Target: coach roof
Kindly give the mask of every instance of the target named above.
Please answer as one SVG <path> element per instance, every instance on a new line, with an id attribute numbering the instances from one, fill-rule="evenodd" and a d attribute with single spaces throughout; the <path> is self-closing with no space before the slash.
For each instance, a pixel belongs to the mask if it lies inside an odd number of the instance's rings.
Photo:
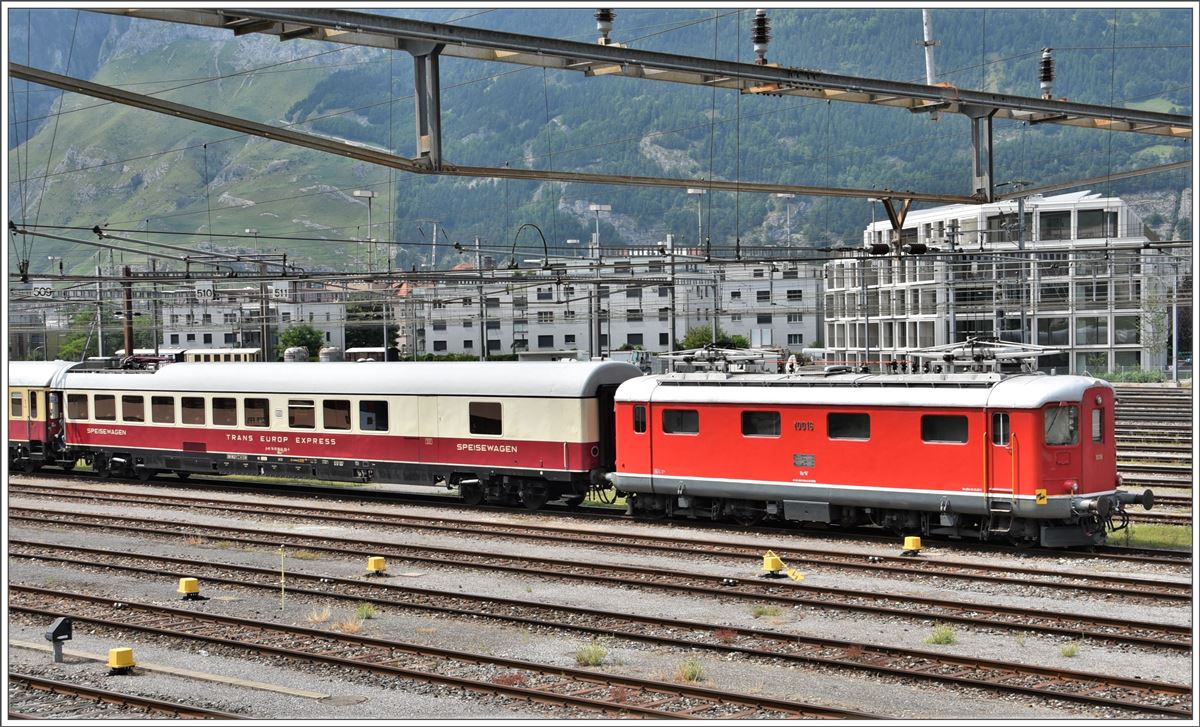
<path id="1" fill-rule="evenodd" d="M 571 397 L 595 397 L 598 386 L 623 382 L 642 373 L 634 365 L 618 362 L 423 362 L 317 363 L 299 362 L 295 363 L 173 363 L 153 372 L 69 372 L 60 379 L 63 388 L 111 390 L 267 393 L 306 395 L 439 395 Z"/>
<path id="2" fill-rule="evenodd" d="M 10 362 L 8 368 L 8 386 L 13 387 L 48 387 L 58 373 L 74 365 L 75 362 L 56 360 L 52 361 Z"/>

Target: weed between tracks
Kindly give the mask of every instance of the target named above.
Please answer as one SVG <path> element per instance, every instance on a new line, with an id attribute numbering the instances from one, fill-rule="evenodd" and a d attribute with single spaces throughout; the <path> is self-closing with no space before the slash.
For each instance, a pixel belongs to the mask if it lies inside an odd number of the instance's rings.
<path id="1" fill-rule="evenodd" d="M 594 640 L 589 644 L 578 648 L 575 656 L 577 664 L 583 666 L 598 666 L 603 662 L 607 655 L 607 650 L 600 644 Z"/>
<path id="2" fill-rule="evenodd" d="M 946 645 L 955 643 L 954 631 L 952 626 L 945 624 L 940 624 L 935 626 L 930 637 L 926 638 L 926 643 L 940 645 Z"/>
<path id="3" fill-rule="evenodd" d="M 1131 523 L 1126 529 L 1108 534 L 1108 544 L 1141 547 L 1180 549 L 1190 550 L 1192 543 L 1192 527 L 1149 523 Z"/>

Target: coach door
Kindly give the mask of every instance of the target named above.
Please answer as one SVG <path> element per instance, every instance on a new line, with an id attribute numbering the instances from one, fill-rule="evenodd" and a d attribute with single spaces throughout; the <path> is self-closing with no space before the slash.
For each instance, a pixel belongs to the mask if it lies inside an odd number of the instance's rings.
<path id="1" fill-rule="evenodd" d="M 1018 444 L 1012 432 L 1010 412 L 1006 410 L 990 410 L 988 426 L 989 434 L 986 446 L 988 450 L 988 481 L 985 485 L 990 505 L 1001 502 L 1013 502 L 1018 490 L 1017 472 Z"/>

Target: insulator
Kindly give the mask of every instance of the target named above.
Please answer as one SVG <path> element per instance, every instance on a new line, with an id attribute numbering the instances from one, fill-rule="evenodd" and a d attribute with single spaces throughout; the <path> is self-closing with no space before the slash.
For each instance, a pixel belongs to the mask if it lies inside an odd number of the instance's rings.
<path id="1" fill-rule="evenodd" d="M 752 38 L 753 48 L 759 63 L 765 63 L 768 44 L 770 40 L 770 21 L 764 9 L 759 9 L 755 11 L 753 23 Z"/>
<path id="2" fill-rule="evenodd" d="M 889 253 L 891 249 L 890 245 L 886 243 L 871 243 L 867 248 L 868 255 L 884 255 Z"/>
<path id="3" fill-rule="evenodd" d="M 926 254 L 928 247 L 923 243 L 910 243 L 905 245 L 904 245 L 902 249 L 905 254 L 916 255 Z"/>
<path id="4" fill-rule="evenodd" d="M 594 15 L 597 22 L 597 30 L 601 35 L 603 41 L 607 41 L 612 28 L 612 23 L 615 17 L 615 13 L 610 9 L 601 8 L 596 11 Z"/>
<path id="5" fill-rule="evenodd" d="M 1054 78 L 1054 64 L 1051 48 L 1044 48 L 1040 64 L 1040 87 L 1043 100 L 1051 98 L 1051 91 Z"/>

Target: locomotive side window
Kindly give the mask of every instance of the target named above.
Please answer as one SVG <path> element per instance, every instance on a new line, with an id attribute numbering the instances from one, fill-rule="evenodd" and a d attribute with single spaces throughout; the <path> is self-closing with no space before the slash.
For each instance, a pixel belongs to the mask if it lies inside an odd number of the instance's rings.
<path id="1" fill-rule="evenodd" d="M 260 427 L 264 428 L 269 426 L 269 400 L 264 398 L 246 398 L 244 402 L 244 417 L 245 425 L 249 427 Z"/>
<path id="2" fill-rule="evenodd" d="M 921 427 L 922 441 L 927 442 L 952 443 L 964 443 L 968 441 L 968 421 L 966 416 L 960 415 L 923 415 L 921 419 Z"/>
<path id="3" fill-rule="evenodd" d="M 174 397 L 168 396 L 151 396 L 151 414 L 153 422 L 158 423 L 173 424 L 175 421 L 175 404 Z"/>
<path id="4" fill-rule="evenodd" d="M 144 397 L 139 395 L 134 396 L 126 395 L 122 395 L 122 420 L 128 422 L 145 422 L 145 402 Z"/>
<path id="5" fill-rule="evenodd" d="M 288 423 L 289 427 L 294 428 L 311 429 L 315 428 L 315 406 L 313 400 L 289 400 L 288 417 Z"/>
<path id="6" fill-rule="evenodd" d="M 494 402 L 469 402 L 469 429 L 472 434 L 497 435 L 502 435 L 502 404 Z"/>
<path id="7" fill-rule="evenodd" d="M 323 425 L 324 429 L 341 430 L 349 430 L 351 426 L 351 406 L 349 400 L 324 400 L 323 405 Z"/>
<path id="8" fill-rule="evenodd" d="M 1103 426 L 1103 409 L 1098 408 L 1092 410 L 1091 433 L 1093 442 L 1099 443 L 1104 441 Z"/>
<path id="9" fill-rule="evenodd" d="M 646 407 L 638 405 L 634 407 L 633 418 L 633 429 L 635 433 L 643 433 L 647 431 L 647 422 Z"/>
<path id="10" fill-rule="evenodd" d="M 205 407 L 205 400 L 201 397 L 181 397 L 182 411 L 182 423 L 187 424 L 204 425 L 206 422 Z"/>
<path id="11" fill-rule="evenodd" d="M 212 400 L 212 407 L 213 425 L 220 426 L 237 426 L 237 399 L 230 397 L 214 397 Z"/>
<path id="12" fill-rule="evenodd" d="M 22 392 L 14 392 L 11 394 L 10 409 L 10 416 L 14 418 L 19 418 L 23 416 L 23 396 Z"/>
<path id="13" fill-rule="evenodd" d="M 388 402 L 381 400 L 364 400 L 359 402 L 359 417 L 360 423 L 359 427 L 361 431 L 388 431 Z"/>
<path id="14" fill-rule="evenodd" d="M 781 418 L 779 412 L 749 411 L 743 411 L 741 415 L 741 428 L 743 436 L 780 437 L 781 425 Z"/>
<path id="15" fill-rule="evenodd" d="M 74 420 L 85 420 L 89 419 L 89 407 L 88 396 L 84 394 L 69 394 L 67 398 L 67 414 L 69 419 Z"/>
<path id="16" fill-rule="evenodd" d="M 116 417 L 116 401 L 114 395 L 95 395 L 94 400 L 94 412 L 96 420 L 109 421 L 115 421 Z"/>
<path id="17" fill-rule="evenodd" d="M 1044 413 L 1044 421 L 1045 443 L 1049 445 L 1074 445 L 1078 443 L 1078 409 L 1074 406 L 1060 406 L 1046 409 Z"/>
<path id="18" fill-rule="evenodd" d="M 699 434 L 699 419 L 697 410 L 676 410 L 668 409 L 663 411 L 663 433 L 682 434 Z"/>
<path id="19" fill-rule="evenodd" d="M 830 439 L 850 439 L 865 440 L 870 439 L 870 415 L 862 413 L 828 413 L 827 418 L 828 435 Z"/>
<path id="20" fill-rule="evenodd" d="M 992 416 L 992 443 L 995 445 L 1005 446 L 1009 445 L 1011 434 L 1009 415 L 1007 412 L 995 412 Z"/>

